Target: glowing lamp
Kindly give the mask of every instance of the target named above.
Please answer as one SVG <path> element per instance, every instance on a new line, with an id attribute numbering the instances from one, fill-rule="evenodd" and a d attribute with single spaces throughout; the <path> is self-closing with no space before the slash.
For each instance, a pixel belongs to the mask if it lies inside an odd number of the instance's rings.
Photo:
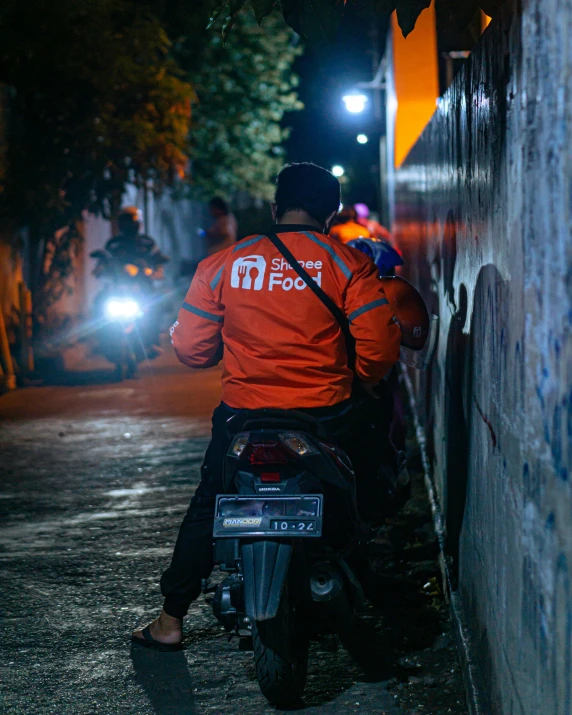
<path id="1" fill-rule="evenodd" d="M 342 97 L 342 99 L 348 112 L 353 114 L 357 114 L 363 112 L 367 103 L 368 99 L 366 95 L 359 93 L 352 93 Z"/>

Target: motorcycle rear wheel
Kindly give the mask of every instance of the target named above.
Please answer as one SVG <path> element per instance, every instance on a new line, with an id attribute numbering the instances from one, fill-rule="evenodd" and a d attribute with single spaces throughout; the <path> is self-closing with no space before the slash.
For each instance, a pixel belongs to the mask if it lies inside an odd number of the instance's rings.
<path id="1" fill-rule="evenodd" d="M 300 702 L 307 678 L 309 638 L 291 600 L 287 585 L 284 590 L 276 617 L 266 621 L 257 621 L 252 624 L 253 649 L 257 676 L 262 693 L 272 705 L 285 707 L 297 706 Z"/>

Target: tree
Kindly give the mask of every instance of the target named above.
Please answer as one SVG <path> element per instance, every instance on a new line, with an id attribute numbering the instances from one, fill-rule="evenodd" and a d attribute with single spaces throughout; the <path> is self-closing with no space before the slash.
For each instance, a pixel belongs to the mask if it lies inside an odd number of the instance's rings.
<path id="1" fill-rule="evenodd" d="M 3 178 L 0 209 L 29 227 L 32 249 L 30 257 L 35 278 L 36 319 L 41 323 L 70 269 L 73 239 L 62 241 L 59 253 L 54 247 L 56 230 L 74 223 L 85 209 L 109 215 L 118 206 L 126 180 L 136 181 L 151 174 L 156 182 L 167 182 L 186 165 L 192 89 L 170 54 L 171 44 L 160 23 L 152 15 L 139 12 L 135 4 L 120 0 L 51 0 L 29 0 L 25 5 L 15 0 L 5 0 L 0 8 L 0 82 L 11 87 L 11 120 L 6 169 Z"/>
<path id="2" fill-rule="evenodd" d="M 205 195 L 220 193 L 228 196 L 237 191 L 245 191 L 256 197 L 270 199 L 273 191 L 272 180 L 283 162 L 282 144 L 288 134 L 280 123 L 285 112 L 302 108 L 295 92 L 297 78 L 292 73 L 292 64 L 299 51 L 292 43 L 292 34 L 279 16 L 274 14 L 267 18 L 265 31 L 259 27 L 252 12 L 246 12 L 238 16 L 233 31 L 225 42 L 218 32 L 211 31 L 208 46 L 203 50 L 201 66 L 191 75 L 198 102 L 194 105 L 190 142 L 191 169 L 190 180 L 195 192 Z"/>
<path id="3" fill-rule="evenodd" d="M 0 6 L 0 83 L 10 88 L 11 117 L 6 170 L 0 173 L 0 212 L 29 228 L 36 326 L 45 325 L 48 308 L 62 296 L 80 238 L 74 226 L 85 210 L 111 217 L 119 206 L 127 182 L 138 183 L 151 177 L 156 190 L 178 177 L 188 180 L 195 195 L 215 192 L 229 194 L 240 188 L 258 197 L 269 197 L 273 175 L 279 167 L 284 130 L 279 125 L 285 111 L 298 108 L 291 66 L 298 50 L 291 44 L 292 32 L 277 15 L 267 18 L 274 37 L 261 30 L 250 12 L 237 19 L 233 37 L 224 45 L 216 25 L 206 31 L 216 0 L 197 0 L 191 8 L 187 0 L 51 0 L 48 4 L 43 0 L 5 0 Z"/>
<path id="4" fill-rule="evenodd" d="M 223 35 L 227 35 L 243 9 L 252 7 L 260 24 L 276 8 L 281 8 L 285 20 L 298 34 L 315 44 L 332 42 L 335 37 L 335 33 L 342 19 L 345 6 L 351 2 L 362 7 L 387 16 L 396 11 L 400 28 L 405 36 L 412 31 L 421 12 L 430 5 L 431 0 L 216 0 L 213 14 L 213 18 L 223 18 Z M 446 16 L 461 29 L 467 26 L 479 9 L 483 9 L 490 16 L 494 15 L 505 0 L 437 0 L 441 16 Z"/>

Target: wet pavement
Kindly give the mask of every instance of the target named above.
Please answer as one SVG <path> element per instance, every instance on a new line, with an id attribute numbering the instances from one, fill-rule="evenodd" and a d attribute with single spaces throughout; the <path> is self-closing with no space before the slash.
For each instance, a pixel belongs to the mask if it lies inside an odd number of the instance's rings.
<path id="1" fill-rule="evenodd" d="M 57 385 L 22 390 L 0 397 L 0 580 L 2 618 L 0 648 L 0 710 L 3 714 L 62 715 L 131 713 L 145 715 L 253 714 L 272 712 L 257 688 L 250 651 L 240 649 L 237 639 L 229 641 L 203 597 L 194 604 L 186 624 L 186 649 L 176 654 L 153 653 L 129 644 L 130 630 L 155 616 L 161 603 L 157 580 L 168 563 L 176 532 L 199 477 L 199 468 L 208 439 L 210 413 L 219 399 L 219 370 L 196 373 L 177 365 L 168 353 L 143 370 L 139 380 L 114 384 L 105 363 L 90 365 L 88 370 L 59 377 Z M 372 546 L 373 571 L 367 589 L 373 603 L 365 609 L 353 643 L 345 644 L 352 654 L 333 637 L 312 645 L 305 713 L 372 713 L 390 715 L 464 715 L 463 693 L 447 611 L 440 594 L 435 542 L 419 480 L 413 498 L 400 516 L 384 524 Z"/>

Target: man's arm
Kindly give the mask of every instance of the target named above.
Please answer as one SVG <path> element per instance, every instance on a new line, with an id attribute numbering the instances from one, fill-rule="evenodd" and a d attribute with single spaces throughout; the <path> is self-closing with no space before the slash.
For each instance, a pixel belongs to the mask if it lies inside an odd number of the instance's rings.
<path id="1" fill-rule="evenodd" d="M 224 317 L 223 311 L 216 299 L 209 285 L 204 266 L 200 264 L 178 315 L 178 319 L 171 329 L 171 340 L 178 358 L 183 363 L 194 368 L 206 368 L 216 365 L 222 357 L 222 338 L 221 334 Z"/>
<path id="2" fill-rule="evenodd" d="M 350 323 L 350 330 L 356 341 L 356 372 L 359 378 L 367 383 L 374 384 L 382 379 L 399 358 L 401 331 L 394 317 L 378 277 L 378 272 L 372 261 L 366 259 L 354 273 L 346 290 L 345 311 Z"/>

